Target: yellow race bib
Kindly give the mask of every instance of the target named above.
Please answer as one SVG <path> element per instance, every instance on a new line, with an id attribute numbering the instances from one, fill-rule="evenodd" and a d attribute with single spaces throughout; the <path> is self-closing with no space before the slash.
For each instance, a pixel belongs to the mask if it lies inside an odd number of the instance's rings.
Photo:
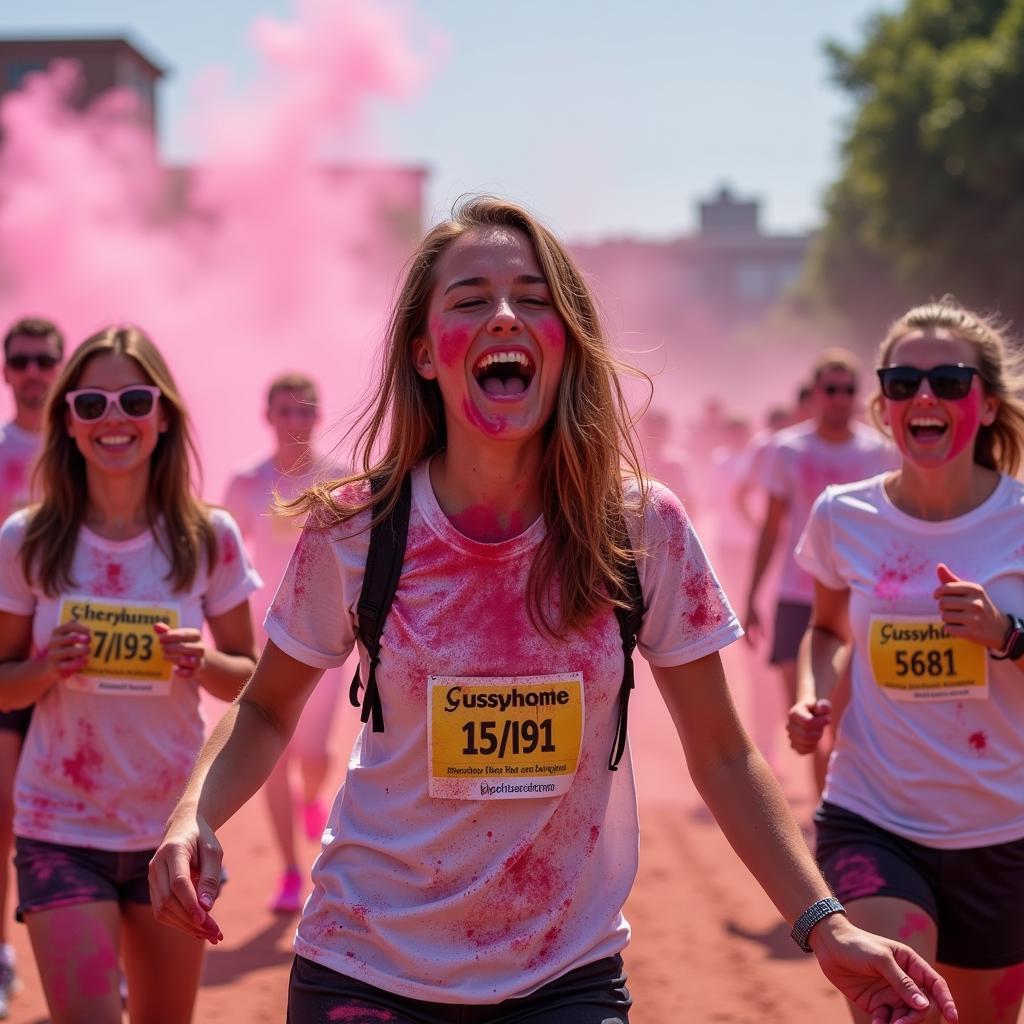
<path id="1" fill-rule="evenodd" d="M 919 701 L 988 699 L 988 658 L 986 649 L 975 642 L 949 635 L 940 619 L 928 617 L 893 617 L 875 615 L 870 620 L 869 644 L 872 672 L 876 683 L 890 699 L 898 701 Z"/>
<path id="2" fill-rule="evenodd" d="M 133 601 L 115 601 L 84 596 L 67 596 L 62 599 L 59 612 L 60 624 L 75 621 L 89 627 L 91 634 L 89 661 L 84 670 L 66 681 L 70 688 L 103 695 L 164 696 L 170 692 L 173 664 L 165 659 L 153 626 L 160 621 L 175 629 L 180 624 L 180 606 L 173 602 L 161 603 Z"/>
<path id="3" fill-rule="evenodd" d="M 545 676 L 484 678 L 430 676 L 428 682 L 428 736 L 429 794 L 435 798 L 477 800 L 544 798 L 561 795 L 569 789 L 576 772 L 580 754 L 584 722 L 584 686 L 581 672 Z"/>

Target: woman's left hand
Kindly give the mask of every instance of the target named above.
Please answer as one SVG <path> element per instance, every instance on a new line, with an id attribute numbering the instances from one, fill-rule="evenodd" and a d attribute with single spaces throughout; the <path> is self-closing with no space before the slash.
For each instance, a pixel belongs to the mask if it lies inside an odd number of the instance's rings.
<path id="1" fill-rule="evenodd" d="M 940 584 L 933 595 L 938 602 L 939 612 L 947 632 L 953 636 L 962 637 L 994 650 L 1002 649 L 1008 629 L 1008 617 L 996 607 L 981 584 L 960 579 L 943 562 L 937 565 L 937 573 Z"/>
<path id="2" fill-rule="evenodd" d="M 157 623 L 153 626 L 166 659 L 174 664 L 174 674 L 180 678 L 194 678 L 201 670 L 205 661 L 206 649 L 200 630 L 195 628 L 181 628 L 173 629 L 164 623 Z"/>
<path id="3" fill-rule="evenodd" d="M 852 1003 L 870 1016 L 872 1024 L 916 1024 L 927 1019 L 933 1005 L 939 1007 L 940 1019 L 951 1024 L 959 1019 L 947 982 L 918 954 L 902 944 L 859 929 L 841 915 L 833 915 L 816 925 L 810 935 L 809 942 L 827 979 Z"/>

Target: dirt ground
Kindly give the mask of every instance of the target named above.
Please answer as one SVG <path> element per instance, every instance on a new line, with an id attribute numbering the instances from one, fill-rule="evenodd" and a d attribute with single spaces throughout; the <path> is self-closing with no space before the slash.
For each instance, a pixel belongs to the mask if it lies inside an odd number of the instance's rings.
<path id="1" fill-rule="evenodd" d="M 811 957 L 805 957 L 791 941 L 776 912 L 728 846 L 690 784 L 679 745 L 650 677 L 640 670 L 630 726 L 641 807 L 641 870 L 626 910 L 634 935 L 625 955 L 635 1007 L 631 1019 L 637 1024 L 696 1021 L 718 1024 L 771 1024 L 786 1021 L 842 1022 L 848 1020 L 841 998 L 825 982 Z M 283 1021 L 294 917 L 278 917 L 264 909 L 276 879 L 277 866 L 267 831 L 262 801 L 253 800 L 221 831 L 230 878 L 216 911 L 226 941 L 208 952 L 195 1017 L 197 1023 L 245 1020 L 253 1024 Z M 25 988 L 13 1001 L 11 1019 L 19 1024 L 45 1024 L 48 1018 L 24 927 L 15 925 L 13 933 Z M 783 756 L 779 770 L 800 819 L 808 818 L 810 806 L 805 766 Z M 351 744 L 354 714 L 346 705 L 338 742 Z M 739 705 L 747 703 L 741 685 L 736 686 Z M 316 851 L 309 845 L 305 851 L 310 863 Z"/>

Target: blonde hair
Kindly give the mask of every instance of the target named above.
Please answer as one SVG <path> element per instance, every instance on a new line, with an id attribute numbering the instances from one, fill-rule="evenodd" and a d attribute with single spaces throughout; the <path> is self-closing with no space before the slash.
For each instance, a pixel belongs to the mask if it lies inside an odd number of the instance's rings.
<path id="1" fill-rule="evenodd" d="M 194 581 L 203 552 L 212 566 L 216 556 L 216 538 L 206 506 L 197 498 L 194 480 L 198 472 L 198 458 L 184 404 L 167 364 L 153 342 L 139 328 L 128 326 L 112 326 L 88 338 L 75 350 L 52 388 L 44 416 L 44 445 L 34 472 L 34 482 L 43 499 L 31 516 L 21 551 L 22 566 L 27 579 L 37 574 L 42 590 L 52 596 L 75 584 L 70 575 L 78 536 L 88 505 L 88 486 L 85 460 L 67 429 L 67 393 L 76 389 L 87 365 L 101 355 L 121 355 L 134 361 L 150 383 L 161 389 L 160 405 L 168 423 L 151 456 L 146 512 L 149 526 L 172 566 L 168 575 L 177 591 L 187 590 Z"/>
<path id="2" fill-rule="evenodd" d="M 1019 352 L 1011 347 L 1005 327 L 993 316 L 980 314 L 965 308 L 949 295 L 939 300 L 915 307 L 894 321 L 879 348 L 879 368 L 888 367 L 894 347 L 911 334 L 943 330 L 971 345 L 984 391 L 999 400 L 996 418 L 991 425 L 980 427 L 975 444 L 974 461 L 981 466 L 1015 476 L 1024 461 L 1024 402 L 1020 397 L 1024 384 L 1024 363 Z M 882 418 L 882 395 L 877 391 L 871 398 L 871 411 L 876 424 L 884 429 Z"/>
<path id="3" fill-rule="evenodd" d="M 275 394 L 282 392 L 287 392 L 299 394 L 308 394 L 312 396 L 312 404 L 316 405 L 319 401 L 317 385 L 312 378 L 304 374 L 296 372 L 289 372 L 280 375 L 271 381 L 267 393 L 267 403 L 268 407 L 272 404 Z"/>
<path id="4" fill-rule="evenodd" d="M 625 604 L 622 566 L 629 555 L 628 539 L 623 535 L 626 500 L 622 469 L 642 482 L 643 474 L 634 439 L 633 424 L 617 374 L 624 368 L 609 351 L 592 294 L 569 253 L 545 226 L 518 205 L 493 197 L 473 197 L 454 210 L 452 216 L 429 231 L 413 255 L 387 329 L 382 374 L 357 423 L 355 443 L 357 474 L 313 487 L 285 508 L 293 513 L 314 512 L 316 521 L 328 527 L 380 503 L 378 521 L 395 506 L 402 481 L 417 463 L 446 447 L 445 415 L 438 383 L 421 378 L 413 364 L 413 343 L 427 332 L 427 312 L 435 284 L 435 269 L 441 256 L 455 240 L 474 230 L 493 228 L 519 231 L 529 239 L 566 329 L 566 356 L 554 413 L 546 428 L 540 484 L 546 533 L 531 567 L 528 585 L 528 606 L 531 622 L 555 637 L 582 626 L 604 606 Z M 375 496 L 339 508 L 331 493 L 343 484 L 370 479 L 380 484 Z M 558 623 L 552 622 L 547 610 L 556 578 L 560 583 Z M 641 487 L 638 502 L 643 507 L 645 488 Z"/>

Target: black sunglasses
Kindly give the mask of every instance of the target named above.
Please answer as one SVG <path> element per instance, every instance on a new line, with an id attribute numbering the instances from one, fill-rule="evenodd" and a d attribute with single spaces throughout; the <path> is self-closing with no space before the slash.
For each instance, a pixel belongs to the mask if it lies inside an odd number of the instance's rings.
<path id="1" fill-rule="evenodd" d="M 977 368 L 960 363 L 940 365 L 927 370 L 911 366 L 893 366 L 877 369 L 882 393 L 887 399 L 895 401 L 907 401 L 914 397 L 922 381 L 926 379 L 934 396 L 941 400 L 962 400 L 970 393 L 974 376 L 981 374 Z"/>
<path id="2" fill-rule="evenodd" d="M 13 370 L 21 372 L 27 369 L 29 365 L 33 363 L 41 370 L 51 370 L 60 362 L 59 358 L 48 354 L 16 354 L 6 357 L 6 365 Z"/>

